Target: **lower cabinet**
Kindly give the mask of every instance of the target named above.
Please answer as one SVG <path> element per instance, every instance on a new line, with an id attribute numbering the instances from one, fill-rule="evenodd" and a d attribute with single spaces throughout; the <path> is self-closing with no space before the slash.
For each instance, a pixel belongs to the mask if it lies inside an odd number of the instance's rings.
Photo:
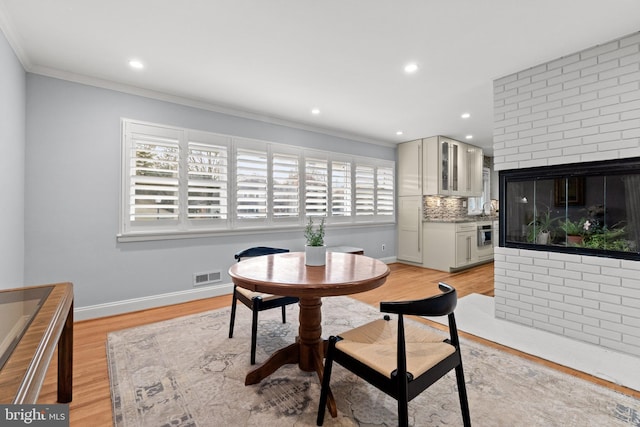
<path id="1" fill-rule="evenodd" d="M 425 267 L 449 272 L 493 259 L 492 252 L 489 258 L 478 252 L 477 235 L 477 222 L 456 223 L 436 222 L 424 222 L 423 227 L 423 266 Z"/>
<path id="2" fill-rule="evenodd" d="M 423 213 L 422 196 L 403 196 L 398 198 L 398 230 L 397 259 L 400 261 L 406 261 L 419 264 L 423 262 L 423 250 L 422 245 L 423 229 Z"/>

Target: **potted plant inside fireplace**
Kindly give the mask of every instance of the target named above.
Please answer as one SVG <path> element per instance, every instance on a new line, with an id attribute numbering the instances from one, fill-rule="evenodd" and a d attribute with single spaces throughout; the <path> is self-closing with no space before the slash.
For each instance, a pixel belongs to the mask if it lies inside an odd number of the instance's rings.
<path id="1" fill-rule="evenodd" d="M 547 208 L 546 212 L 540 215 L 537 215 L 535 220 L 528 224 L 528 242 L 542 245 L 546 245 L 552 243 L 555 236 L 553 224 L 558 218 L 551 218 L 551 210 Z"/>

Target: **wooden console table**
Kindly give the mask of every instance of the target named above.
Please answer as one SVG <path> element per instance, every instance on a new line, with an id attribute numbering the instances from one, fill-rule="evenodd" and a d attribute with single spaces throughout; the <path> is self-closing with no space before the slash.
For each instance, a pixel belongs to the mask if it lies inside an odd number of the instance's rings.
<path id="1" fill-rule="evenodd" d="M 73 287 L 71 283 L 60 283 L 48 285 L 13 289 L 0 291 L 0 321 L 4 327 L 0 336 L 0 362 L 4 362 L 0 365 L 0 404 L 35 404 L 56 346 L 58 350 L 58 403 L 69 403 L 72 399 L 73 306 Z"/>

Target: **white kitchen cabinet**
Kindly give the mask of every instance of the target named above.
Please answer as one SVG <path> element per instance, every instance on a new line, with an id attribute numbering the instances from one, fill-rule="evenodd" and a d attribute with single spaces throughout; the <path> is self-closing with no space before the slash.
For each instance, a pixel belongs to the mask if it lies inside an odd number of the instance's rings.
<path id="1" fill-rule="evenodd" d="M 398 198 L 398 230 L 397 259 L 401 261 L 406 261 L 421 264 L 423 260 L 423 248 L 422 244 L 423 230 L 423 206 L 422 195 L 417 196 L 402 196 Z"/>
<path id="2" fill-rule="evenodd" d="M 479 257 L 477 242 L 477 222 L 471 222 L 453 223 L 441 222 L 425 222 L 423 225 L 423 241 L 424 247 L 423 266 L 429 268 L 449 272 L 464 268 L 484 262 L 491 261 L 493 255 Z"/>
<path id="3" fill-rule="evenodd" d="M 399 197 L 422 195 L 422 162 L 423 154 L 422 139 L 398 144 L 398 182 L 397 189 Z"/>
<path id="4" fill-rule="evenodd" d="M 436 195 L 466 197 L 482 195 L 482 171 L 483 153 L 481 148 L 440 136 L 422 139 L 423 145 L 422 191 L 424 195 Z"/>

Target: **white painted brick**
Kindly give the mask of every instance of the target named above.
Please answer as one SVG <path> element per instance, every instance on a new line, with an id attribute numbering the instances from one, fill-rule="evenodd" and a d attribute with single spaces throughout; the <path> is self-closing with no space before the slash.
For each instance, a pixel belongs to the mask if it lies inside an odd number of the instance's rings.
<path id="1" fill-rule="evenodd" d="M 597 84 L 598 80 L 598 74 L 593 74 L 591 75 L 582 77 L 566 81 L 563 84 L 563 89 L 565 90 L 574 89 L 579 90 L 582 92 L 588 92 L 588 90 L 584 91 L 581 87 L 588 86 L 591 84 Z"/>
<path id="2" fill-rule="evenodd" d="M 507 314 L 517 315 L 519 314 L 519 310 L 512 307 L 505 306 L 501 306 L 501 312 L 503 313 L 503 317 L 501 318 L 505 318 Z"/>
<path id="3" fill-rule="evenodd" d="M 519 297 L 519 294 L 516 294 L 518 293 L 507 290 L 500 292 L 500 295 L 510 302 L 507 304 L 512 304 L 512 301 L 517 301 Z"/>
<path id="4" fill-rule="evenodd" d="M 550 156 L 555 156 L 553 157 L 562 156 L 562 150 L 558 149 L 559 150 L 547 150 L 543 152 L 541 152 L 533 153 L 532 155 L 534 159 L 539 157 L 540 159 L 545 160 Z"/>
<path id="5" fill-rule="evenodd" d="M 582 263 L 566 261 L 565 264 L 565 268 L 568 270 L 573 270 L 578 271 L 595 274 L 600 274 L 600 268 L 599 266 Z"/>
<path id="6" fill-rule="evenodd" d="M 640 44 L 640 33 L 636 32 L 635 34 L 627 36 L 620 38 L 619 42 L 621 47 L 625 47 L 630 45 L 633 44 Z"/>
<path id="7" fill-rule="evenodd" d="M 640 311 L 640 299 L 636 297 L 622 296 L 622 302 L 621 311 L 624 315 L 635 316 L 639 316 L 640 314 L 639 309 Z"/>
<path id="8" fill-rule="evenodd" d="M 615 141 L 615 142 L 619 141 L 622 137 L 622 132 L 617 131 L 617 132 L 600 133 L 593 135 L 589 135 L 582 138 L 584 144 L 594 144 L 610 142 Z M 609 148 L 615 148 L 614 146 Z M 621 146 L 617 148 L 622 148 Z"/>
<path id="9" fill-rule="evenodd" d="M 626 102 L 603 106 L 601 109 L 601 114 L 606 114 L 619 113 L 640 108 L 640 100 L 635 100 L 633 101 Z"/>
<path id="10" fill-rule="evenodd" d="M 603 98 L 599 98 L 595 100 L 586 102 L 582 104 L 582 110 L 597 108 L 601 108 L 615 106 L 619 105 L 620 100 L 618 95 L 613 95 L 615 96 L 611 96 Z M 601 110 L 601 114 L 610 114 L 605 110 Z"/>
<path id="11" fill-rule="evenodd" d="M 524 77 L 526 78 L 518 78 L 518 79 L 511 82 L 505 84 L 505 90 L 509 91 L 512 89 L 517 89 L 523 86 L 527 85 L 531 83 L 531 79 L 528 77 Z"/>
<path id="12" fill-rule="evenodd" d="M 581 272 L 562 270 L 564 269 L 551 269 L 550 267 L 549 271 L 549 275 L 553 275 L 567 279 L 580 279 L 581 277 Z"/>
<path id="13" fill-rule="evenodd" d="M 623 287 L 631 289 L 636 289 L 640 290 L 640 280 L 633 279 L 623 278 L 621 284 Z M 626 265 L 625 268 L 627 268 Z"/>
<path id="14" fill-rule="evenodd" d="M 602 266 L 602 274 L 606 276 L 618 277 L 622 278 L 635 279 L 638 277 L 638 272 L 636 271 L 619 268 L 613 268 Z M 607 282 L 605 283 L 614 284 L 611 282 Z M 618 280 L 618 284 L 620 283 Z"/>
<path id="15" fill-rule="evenodd" d="M 547 80 L 547 85 L 552 86 L 559 84 L 564 84 L 564 83 L 572 80 L 576 80 L 580 78 L 580 70 L 576 70 L 571 72 L 564 72 L 556 77 L 552 77 Z"/>
<path id="16" fill-rule="evenodd" d="M 550 252 L 549 255 L 549 259 L 554 260 L 562 261 L 575 262 L 583 262 L 582 258 L 578 255 L 565 253 L 555 252 Z M 566 162 L 569 163 L 571 162 Z"/>
<path id="17" fill-rule="evenodd" d="M 591 300 L 606 302 L 612 304 L 621 304 L 621 297 L 617 295 L 605 294 L 606 293 L 597 292 L 590 290 L 583 290 L 583 297 L 589 299 L 593 299 Z"/>
<path id="18" fill-rule="evenodd" d="M 601 284 L 600 286 L 600 290 L 602 293 L 606 293 L 614 295 L 624 296 L 625 297 L 634 298 L 640 300 L 640 290 L 638 289 L 627 288 L 620 286 Z M 640 306 L 638 309 L 640 310 Z"/>
<path id="19" fill-rule="evenodd" d="M 633 110 L 621 113 L 619 115 L 621 120 L 626 120 L 640 118 L 640 109 L 635 109 L 637 110 Z"/>
<path id="20" fill-rule="evenodd" d="M 518 104 L 505 104 L 504 106 L 498 107 L 494 109 L 494 114 L 505 114 L 508 112 L 513 111 L 519 109 Z M 504 126 L 503 124 L 499 122 L 495 124 L 499 126 Z"/>
<path id="21" fill-rule="evenodd" d="M 608 267 L 616 269 L 621 267 L 621 260 L 610 258 L 599 257 L 583 256 L 583 262 L 604 267 Z"/>
<path id="22" fill-rule="evenodd" d="M 523 115 L 517 118 L 519 123 L 528 122 L 533 122 L 535 123 L 537 121 L 546 120 L 547 118 L 546 112 L 544 112 L 530 113 L 531 109 L 529 109 L 529 113 Z"/>
<path id="23" fill-rule="evenodd" d="M 584 308 L 583 313 L 586 316 L 593 317 L 591 318 L 597 319 L 604 320 L 616 323 L 621 323 L 621 315 L 616 313 L 606 312 L 601 309 Z"/>
<path id="24" fill-rule="evenodd" d="M 568 286 L 562 286 L 552 285 L 549 289 L 550 292 L 556 294 L 560 296 L 565 296 L 582 297 L 583 292 L 581 288 L 574 287 Z M 566 299 L 563 298 L 563 301 L 567 302 Z"/>
<path id="25" fill-rule="evenodd" d="M 516 294 L 519 296 L 516 300 L 522 301 L 523 296 L 526 297 L 526 296 L 530 296 L 533 294 L 533 290 L 522 286 L 518 286 L 516 287 L 511 287 L 510 290 L 512 294 Z"/>
<path id="26" fill-rule="evenodd" d="M 522 101 L 526 100 L 531 99 L 532 96 L 531 93 L 523 93 L 513 96 L 511 96 L 505 99 L 505 103 L 508 104 L 516 104 Z"/>
<path id="27" fill-rule="evenodd" d="M 632 91 L 631 91 L 620 94 L 620 99 L 621 103 L 625 103 L 634 101 L 640 99 L 640 90 L 634 90 Z"/>
<path id="28" fill-rule="evenodd" d="M 505 319 L 506 315 L 506 313 L 502 311 L 496 310 L 495 313 L 495 317 L 499 319 Z"/>
<path id="29" fill-rule="evenodd" d="M 614 77 L 604 80 L 599 80 L 597 75 L 590 75 L 592 76 L 585 77 L 579 80 L 585 80 L 585 84 L 580 86 L 580 93 L 584 94 L 591 93 L 617 86 L 618 84 L 618 79 Z M 589 79 L 593 80 L 590 82 L 586 81 Z"/>
<path id="30" fill-rule="evenodd" d="M 567 121 L 572 121 L 583 120 L 592 118 L 597 117 L 600 115 L 598 110 L 596 109 L 592 109 L 590 110 L 580 111 L 576 113 L 570 114 L 564 116 L 563 119 Z"/>
<path id="31" fill-rule="evenodd" d="M 511 277 L 521 279 L 527 280 L 531 280 L 532 278 L 532 274 L 527 272 L 516 271 L 512 270 L 513 271 L 507 271 L 506 273 L 507 277 Z"/>
<path id="32" fill-rule="evenodd" d="M 551 93 L 546 98 L 550 101 L 560 100 L 566 98 L 576 96 L 580 94 L 580 90 L 577 86 L 576 88 L 568 89 L 565 88 L 564 90 Z"/>
<path id="33" fill-rule="evenodd" d="M 632 327 L 637 328 L 640 330 L 640 314 L 639 317 L 637 317 L 623 316 L 622 320 L 622 324 L 624 325 L 628 325 Z"/>
<path id="34" fill-rule="evenodd" d="M 556 325 L 563 328 L 571 329 L 577 331 L 582 331 L 582 324 L 577 322 L 573 322 L 565 319 L 553 317 L 549 319 L 550 324 Z"/>
<path id="35" fill-rule="evenodd" d="M 626 56 L 632 55 L 639 52 L 639 48 L 638 50 L 638 45 L 631 45 L 626 47 L 618 49 L 608 53 L 600 55 L 598 58 L 598 62 L 603 62 L 614 61 Z M 617 61 L 616 64 L 617 67 Z"/>
<path id="36" fill-rule="evenodd" d="M 547 101 L 546 96 L 541 96 L 537 97 L 533 97 L 527 100 L 522 101 L 517 104 L 519 108 L 530 107 L 545 103 Z"/>
<path id="37" fill-rule="evenodd" d="M 631 327 L 617 323 L 605 321 L 601 321 L 600 326 L 604 329 L 615 331 L 622 333 L 623 335 L 627 335 L 636 337 L 640 337 L 640 329 Z"/>
<path id="38" fill-rule="evenodd" d="M 548 80 L 554 77 L 560 76 L 562 72 L 562 68 L 556 68 L 551 70 L 550 70 L 534 75 L 531 76 L 531 81 L 534 82 L 544 80 Z M 546 63 L 545 65 L 545 70 L 546 68 Z"/>
<path id="39" fill-rule="evenodd" d="M 580 111 L 581 109 L 580 105 L 571 105 L 569 106 L 565 106 L 548 110 L 548 114 L 550 118 L 551 117 L 562 115 L 562 116 Z M 554 101 L 557 102 L 561 105 L 561 101 Z M 593 101 L 591 102 L 595 102 L 597 101 Z M 535 112 L 535 109 L 531 109 L 534 110 Z"/>
<path id="40" fill-rule="evenodd" d="M 575 146 L 580 145 L 582 141 L 582 138 L 562 138 L 561 140 L 555 141 L 549 143 L 549 147 L 552 148 L 561 148 Z M 558 134 L 553 134 L 554 136 Z"/>
<path id="41" fill-rule="evenodd" d="M 620 65 L 621 66 L 625 66 L 629 64 L 636 64 L 640 62 L 640 53 L 636 54 L 635 54 L 624 57 L 619 59 Z"/>
<path id="42" fill-rule="evenodd" d="M 506 132 L 518 132 L 524 130 L 526 130 L 531 128 L 531 123 L 519 123 L 519 124 L 511 126 L 507 126 L 506 128 Z"/>
<path id="43" fill-rule="evenodd" d="M 589 58 L 605 54 L 609 52 L 614 51 L 619 48 L 620 44 L 618 39 L 614 41 L 610 42 L 590 48 L 580 52 L 580 58 L 583 59 Z"/>
<path id="44" fill-rule="evenodd" d="M 594 327 L 589 325 L 585 325 L 583 329 L 584 333 L 590 333 L 594 335 L 616 341 L 622 341 L 622 335 L 618 332 L 607 330 L 602 328 Z"/>
<path id="45" fill-rule="evenodd" d="M 575 53 L 577 54 L 573 54 L 565 56 L 547 63 L 547 69 L 552 70 L 560 67 L 564 67 L 570 64 L 577 63 L 580 59 L 580 53 Z"/>
<path id="46" fill-rule="evenodd" d="M 542 81 L 534 82 L 529 81 L 529 84 L 518 87 L 518 93 L 533 92 L 546 87 L 547 85 L 546 81 Z"/>
<path id="47" fill-rule="evenodd" d="M 600 63 L 593 66 L 581 67 L 580 74 L 581 76 L 585 76 L 594 73 L 598 73 L 615 68 L 620 64 L 617 59 L 606 62 Z"/>
<path id="48" fill-rule="evenodd" d="M 619 150 L 621 149 L 635 147 L 637 146 L 637 142 L 632 139 L 625 139 L 624 136 L 620 136 L 622 140 L 619 139 L 614 141 L 608 142 L 603 142 L 598 144 L 598 150 L 601 151 Z M 638 129 L 638 136 L 640 136 L 640 129 Z"/>
<path id="49" fill-rule="evenodd" d="M 533 129 L 522 131 L 519 132 L 519 137 L 522 138 L 528 138 L 532 137 L 546 134 L 547 132 L 546 128 L 533 128 Z M 529 146 L 526 145 L 523 147 L 525 150 L 530 147 L 530 143 Z M 524 149 L 520 149 L 521 153 Z"/>
<path id="50" fill-rule="evenodd" d="M 506 90 L 496 93 L 494 93 L 494 99 L 497 100 L 504 100 L 505 105 L 511 102 L 510 100 L 515 96 L 517 95 L 517 89 L 512 89 L 510 90 Z"/>
<path id="51" fill-rule="evenodd" d="M 619 159 L 620 155 L 618 150 L 614 150 L 612 151 L 599 151 L 597 152 L 584 154 L 580 156 L 580 162 L 591 162 L 603 160 L 610 160 Z"/>
<path id="52" fill-rule="evenodd" d="M 603 98 L 611 96 L 631 93 L 638 90 L 639 85 L 638 81 L 634 81 L 625 84 L 621 84 L 605 89 L 598 91 L 598 97 Z M 628 98 L 626 99 L 621 98 L 621 102 L 622 101 L 630 100 Z"/>
<path id="53" fill-rule="evenodd" d="M 631 139 L 640 137 L 640 128 L 630 130 L 622 132 L 622 139 Z M 621 148 L 623 147 L 618 147 Z"/>
<path id="54" fill-rule="evenodd" d="M 547 316 L 543 314 L 532 312 L 527 312 L 521 311 L 520 315 L 525 318 L 528 318 L 533 320 L 533 326 L 535 327 L 536 323 L 544 324 L 548 325 L 548 316 Z"/>
<path id="55" fill-rule="evenodd" d="M 619 150 L 620 158 L 640 157 L 640 140 L 637 141 L 638 146 L 637 148 L 629 149 Z"/>
<path id="56" fill-rule="evenodd" d="M 558 157 L 551 159 L 547 160 L 549 165 L 554 165 L 572 163 L 579 163 L 581 160 L 581 156 L 577 155 L 572 156 L 564 155 L 562 157 Z"/>
<path id="57" fill-rule="evenodd" d="M 588 127 L 583 127 L 579 129 L 565 131 L 565 137 L 570 138 L 583 136 L 596 134 L 599 130 L 598 126 L 592 126 Z"/>
<path id="58" fill-rule="evenodd" d="M 563 99 L 563 106 L 565 106 L 577 104 L 581 104 L 593 101 L 598 98 L 598 94 L 594 92 L 589 93 L 581 94 L 577 96 L 574 96 Z"/>
<path id="59" fill-rule="evenodd" d="M 593 147 L 594 146 L 589 146 L 585 144 L 577 146 L 569 147 L 563 149 L 563 154 L 566 155 L 571 155 L 591 153 L 595 151 Z"/>
<path id="60" fill-rule="evenodd" d="M 519 316 L 512 314 L 507 313 L 505 319 L 511 321 L 529 326 L 533 326 L 533 320 L 529 319 Z"/>
<path id="61" fill-rule="evenodd" d="M 567 337 L 576 339 L 582 341 L 598 345 L 600 341 L 599 337 L 589 334 L 581 332 L 570 330 L 565 330 L 565 333 L 564 333 Z"/>
<path id="62" fill-rule="evenodd" d="M 570 321 L 578 323 L 583 324 L 594 326 L 599 326 L 601 321 L 599 319 L 595 319 L 591 317 L 580 314 L 568 313 L 564 312 L 564 318 Z"/>
<path id="63" fill-rule="evenodd" d="M 636 74 L 640 68 L 640 64 L 637 62 L 635 62 L 624 66 L 620 66 L 611 70 L 600 73 L 599 78 L 605 80 L 614 77 L 618 77 L 625 76 L 625 82 L 621 78 L 619 83 L 624 83 L 628 81 L 639 80 L 632 75 Z"/>
<path id="64" fill-rule="evenodd" d="M 538 158 L 532 158 L 532 160 L 524 161 L 520 161 L 519 163 L 519 167 L 522 168 L 529 168 L 547 166 L 549 165 L 549 160 L 545 157 L 537 159 Z"/>
<path id="65" fill-rule="evenodd" d="M 581 291 L 586 290 L 590 290 L 596 292 L 600 290 L 600 284 L 598 283 L 589 282 L 582 280 L 564 279 L 564 286 L 577 289 Z"/>
<path id="66" fill-rule="evenodd" d="M 506 156 L 506 160 L 512 162 L 521 162 L 526 161 L 531 159 L 531 155 L 527 153 L 520 153 L 522 154 L 510 155 Z"/>
<path id="67" fill-rule="evenodd" d="M 542 298 L 536 297 L 532 295 L 522 295 L 520 300 L 524 303 L 527 303 L 532 305 L 533 306 L 548 307 L 548 301 Z"/>
<path id="68" fill-rule="evenodd" d="M 631 335 L 625 334 L 624 334 L 622 340 L 624 344 L 627 344 L 640 347 L 640 338 Z"/>
<path id="69" fill-rule="evenodd" d="M 539 306 L 534 306 L 534 311 L 538 313 L 546 314 L 548 316 L 558 318 L 563 318 L 564 314 L 562 311 L 549 308 L 547 305 L 547 307 Z"/>
<path id="70" fill-rule="evenodd" d="M 600 131 L 603 132 L 622 131 L 632 129 L 637 129 L 640 125 L 640 119 L 635 119 L 631 120 L 619 121 L 614 123 L 604 124 L 600 126 Z"/>
<path id="71" fill-rule="evenodd" d="M 505 113 L 505 119 L 513 119 L 513 118 L 517 119 L 517 123 L 521 123 L 527 120 L 522 120 L 521 117 L 524 116 L 531 114 L 531 108 L 527 107 L 528 108 L 519 108 L 515 110 Z"/>
<path id="72" fill-rule="evenodd" d="M 555 309 L 560 310 L 564 312 L 567 312 L 577 314 L 583 314 L 582 307 L 571 304 L 568 304 L 564 302 L 554 301 L 550 301 L 549 303 L 549 307 Z"/>
<path id="73" fill-rule="evenodd" d="M 539 75 L 543 73 L 547 70 L 547 66 L 546 64 L 542 64 L 542 65 L 537 66 L 521 71 L 516 74 L 518 79 L 529 78 L 527 77 L 532 77 L 535 75 Z"/>
<path id="74" fill-rule="evenodd" d="M 549 102 L 549 101 L 532 106 L 532 112 L 547 111 L 551 111 L 558 108 L 562 106 L 562 104 L 560 100 L 556 100 L 558 101 Z M 560 115 L 562 114 L 558 114 L 556 115 Z"/>
<path id="75" fill-rule="evenodd" d="M 597 115 L 593 117 L 583 119 L 581 122 L 583 126 L 589 126 L 598 125 L 616 122 L 621 119 L 621 115 L 617 113 L 616 114 L 602 115 Z"/>
<path id="76" fill-rule="evenodd" d="M 563 269 L 564 267 L 564 262 L 562 261 L 557 260 L 541 259 L 535 259 L 533 263 L 537 266 L 548 268 Z"/>
<path id="77" fill-rule="evenodd" d="M 536 128 L 539 127 L 545 127 L 559 124 L 563 122 L 563 118 L 560 116 L 549 118 L 546 117 L 546 112 L 535 113 L 542 115 L 544 118 L 537 120 L 532 121 L 532 127 Z M 533 113 L 531 116 L 534 117 Z"/>
<path id="78" fill-rule="evenodd" d="M 575 121 L 573 122 L 568 122 L 553 126 L 549 126 L 547 130 L 551 133 L 554 133 L 559 132 L 581 128 L 581 124 L 580 121 Z"/>
<path id="79" fill-rule="evenodd" d="M 551 285 L 562 285 L 565 283 L 565 279 L 563 278 L 558 277 L 550 275 L 540 275 L 534 274 L 534 281 Z"/>
<path id="80" fill-rule="evenodd" d="M 619 287 L 621 283 L 621 278 L 607 274 L 608 267 L 601 267 L 601 274 L 592 274 L 585 271 L 581 278 L 585 281 L 599 284 L 604 286 L 607 285 L 614 287 Z"/>

